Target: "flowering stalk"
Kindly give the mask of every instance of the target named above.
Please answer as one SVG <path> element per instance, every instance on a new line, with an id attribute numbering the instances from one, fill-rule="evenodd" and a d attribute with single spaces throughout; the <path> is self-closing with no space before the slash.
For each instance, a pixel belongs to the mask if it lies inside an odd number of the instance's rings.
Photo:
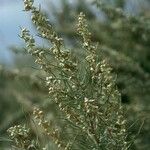
<path id="1" fill-rule="evenodd" d="M 51 136 L 54 141 L 59 149 L 83 149 L 87 150 L 112 149 L 126 150 L 127 146 L 126 139 L 125 118 L 124 120 L 123 112 L 120 100 L 120 95 L 115 85 L 114 77 L 111 73 L 112 69 L 108 66 L 107 62 L 100 57 L 97 53 L 97 47 L 92 43 L 90 38 L 91 34 L 88 30 L 88 26 L 86 22 L 85 15 L 82 13 L 79 14 L 78 21 L 77 30 L 82 39 L 82 48 L 85 49 L 85 57 L 81 64 L 80 58 L 78 58 L 67 49 L 65 47 L 61 38 L 59 38 L 57 34 L 49 23 L 45 16 L 35 7 L 33 5 L 33 0 L 24 0 L 25 7 L 25 11 L 30 11 L 32 15 L 32 20 L 36 27 L 41 37 L 45 38 L 53 45 L 49 49 L 52 55 L 47 54 L 44 50 L 38 50 L 35 45 L 35 41 L 27 29 L 23 29 L 21 35 L 25 42 L 29 53 L 35 57 L 35 62 L 39 64 L 43 70 L 47 73 L 46 82 L 49 92 L 50 97 L 52 98 L 57 105 L 59 109 L 63 112 L 62 116 L 65 120 L 64 122 L 67 127 L 65 131 L 66 137 L 64 139 L 58 138 L 62 136 L 55 133 L 55 128 L 52 133 L 51 129 L 50 131 L 51 125 L 44 119 L 43 112 L 38 109 L 34 109 L 34 115 L 37 120 L 39 125 L 43 127 L 48 136 Z M 52 57 L 57 61 L 52 63 L 54 64 L 49 63 L 49 59 Z M 74 138 L 74 133 L 81 133 L 76 135 L 78 138 Z M 71 130 L 71 135 L 67 130 Z M 58 133 L 63 135 L 63 132 Z M 50 66 L 55 66 L 54 68 Z"/>

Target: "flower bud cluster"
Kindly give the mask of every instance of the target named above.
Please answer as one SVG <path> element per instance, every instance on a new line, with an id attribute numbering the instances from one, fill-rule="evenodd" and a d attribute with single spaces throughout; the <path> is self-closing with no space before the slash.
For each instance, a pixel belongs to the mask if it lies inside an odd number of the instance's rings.
<path id="1" fill-rule="evenodd" d="M 77 28 L 78 33 L 83 39 L 83 48 L 87 50 L 88 53 L 90 53 L 94 55 L 95 54 L 96 46 L 93 45 L 91 41 L 91 34 L 88 29 L 87 20 L 85 18 L 85 14 L 82 13 L 84 12 L 81 12 L 78 17 L 78 21 Z M 92 60 L 91 58 L 90 60 Z"/>
<path id="2" fill-rule="evenodd" d="M 35 42 L 34 38 L 30 35 L 29 31 L 25 28 L 24 27 L 21 31 L 20 37 L 25 41 L 27 50 L 28 50 L 28 53 L 35 57 L 35 63 L 39 64 L 41 68 L 42 69 L 43 69 L 47 72 L 49 72 L 51 69 L 50 63 L 49 65 L 47 58 L 46 57 L 45 51 L 42 49 L 36 48 L 35 43 Z"/>
<path id="3" fill-rule="evenodd" d="M 17 126 L 11 127 L 9 128 L 8 131 L 9 132 L 12 139 L 20 137 L 27 138 L 29 134 L 29 129 L 24 126 L 19 125 L 15 125 Z"/>
<path id="4" fill-rule="evenodd" d="M 31 144 L 30 139 L 29 141 L 30 136 L 29 138 L 30 134 L 30 130 L 24 125 L 23 126 L 21 125 L 16 125 L 14 126 L 9 128 L 7 131 L 8 132 L 11 139 L 11 141 L 12 139 L 16 147 L 21 148 L 26 148 L 30 146 Z"/>
<path id="5" fill-rule="evenodd" d="M 28 44 L 26 46 L 28 50 L 29 53 L 32 54 L 34 52 L 33 49 L 35 46 L 35 40 L 34 40 L 32 36 L 31 38 L 29 31 L 25 28 L 24 27 L 21 31 L 20 37 L 24 39 L 24 41 Z"/>
<path id="6" fill-rule="evenodd" d="M 58 147 L 59 149 L 63 149 L 61 148 L 64 147 L 64 143 L 63 145 L 61 138 L 60 140 L 59 132 L 58 128 L 54 127 L 54 125 L 45 119 L 43 111 L 36 107 L 35 106 L 33 113 L 34 118 L 38 125 L 39 126 L 43 128 L 44 129 L 44 133 L 46 133 L 46 135 L 50 137 Z"/>
<path id="7" fill-rule="evenodd" d="M 63 46 L 63 39 L 59 37 L 52 27 L 47 19 L 37 8 L 33 7 L 30 10 L 32 15 L 31 17 L 32 21 L 35 25 L 38 31 L 41 36 L 41 37 L 46 38 L 51 44 L 52 42 L 52 48 L 50 48 L 50 50 L 54 55 L 54 56 L 57 60 L 59 65 L 63 70 L 68 72 L 72 72 L 76 71 L 76 68 L 77 64 L 70 59 L 70 52 L 67 50 L 62 50 Z M 25 40 L 26 44 L 28 42 L 29 47 L 32 49 L 33 47 L 31 48 L 32 45 L 29 43 L 30 41 Z M 39 54 L 39 55 L 44 53 L 43 52 L 39 52 L 39 50 L 36 50 L 36 52 L 33 52 Z M 40 65 L 42 62 L 42 59 L 39 59 L 37 61 Z M 42 67 L 42 68 L 46 68 L 43 65 L 47 65 L 46 64 L 42 64 Z M 24 1 L 25 6 L 26 5 L 26 1 Z M 29 1 L 28 4 L 29 6 Z"/>
<path id="8" fill-rule="evenodd" d="M 59 38 L 56 33 L 53 29 L 46 17 L 38 10 L 37 10 L 34 6 L 31 10 L 32 15 L 31 18 L 32 21 L 35 25 L 39 33 L 42 37 L 47 39 L 48 40 L 53 44 L 58 47 L 60 47 L 61 46 L 63 41 L 62 38 Z"/>
<path id="9" fill-rule="evenodd" d="M 32 7 L 34 0 L 24 0 L 24 3 L 25 11 L 28 11 L 32 9 Z"/>
<path id="10" fill-rule="evenodd" d="M 85 18 L 85 14 L 83 14 L 82 11 L 79 15 L 78 19 L 77 30 L 80 36 L 81 35 L 83 38 L 83 42 L 84 40 L 83 45 L 84 47 L 88 47 L 91 42 L 90 38 L 91 34 L 88 30 L 88 28 L 87 23 Z"/>
<path id="11" fill-rule="evenodd" d="M 96 143 L 102 143 L 101 138 L 102 136 L 106 141 L 110 141 L 110 146 L 115 147 L 115 145 L 113 146 L 114 140 L 116 144 L 120 148 L 124 147 L 125 149 L 126 145 L 123 141 L 127 140 L 126 139 L 125 121 L 122 112 L 123 111 L 120 107 L 121 100 L 120 95 L 118 91 L 115 86 L 115 81 L 113 76 L 111 72 L 112 69 L 109 66 L 105 60 L 98 61 L 100 56 L 96 55 L 97 49 L 97 47 L 93 46 L 91 41 L 90 38 L 90 33 L 88 30 L 86 21 L 84 13 L 80 13 L 78 20 L 78 32 L 81 36 L 83 39 L 83 46 L 87 51 L 88 53 L 86 57 L 87 63 L 88 61 L 87 69 L 90 70 L 91 82 L 92 90 L 91 94 L 94 96 L 91 98 L 85 98 L 84 101 L 84 107 L 86 114 L 87 123 L 90 128 L 88 129 L 89 135 L 93 137 L 94 140 L 95 138 Z M 107 130 L 109 134 L 105 135 L 106 128 Z M 121 128 L 116 128 L 117 127 L 116 122 L 120 124 L 117 126 Z M 100 135 L 96 134 L 100 132 L 101 133 Z M 109 145 L 106 144 L 104 147 Z"/>

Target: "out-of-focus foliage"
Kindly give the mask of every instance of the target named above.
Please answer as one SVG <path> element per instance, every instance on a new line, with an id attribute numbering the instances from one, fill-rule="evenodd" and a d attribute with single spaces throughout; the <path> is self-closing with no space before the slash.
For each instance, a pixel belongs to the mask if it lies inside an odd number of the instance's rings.
<path id="1" fill-rule="evenodd" d="M 117 73 L 117 84 L 121 95 L 122 103 L 126 106 L 127 110 L 126 116 L 129 121 L 129 133 L 134 137 L 136 134 L 137 136 L 132 147 L 133 150 L 148 150 L 150 146 L 149 142 L 150 136 L 150 126 L 149 128 L 150 121 L 149 116 L 150 108 L 149 104 L 150 94 L 150 41 L 150 11 L 141 8 L 140 13 L 133 16 L 129 14 L 125 10 L 126 0 L 103 1 L 99 0 L 88 1 L 84 0 L 77 0 L 76 5 L 72 5 L 66 0 L 62 0 L 62 10 L 60 11 L 56 10 L 51 4 L 49 6 L 53 13 L 55 20 L 54 25 L 57 32 L 65 39 L 65 43 L 71 47 L 76 55 L 82 59 L 84 55 L 81 50 L 80 40 L 76 33 L 77 16 L 81 11 L 85 13 L 92 33 L 92 42 L 99 42 L 100 55 L 105 58 L 107 58 L 115 73 Z M 11 126 L 29 121 L 30 127 L 34 129 L 34 125 L 31 122 L 30 118 L 33 104 L 43 107 L 48 117 L 54 119 L 52 114 L 54 107 L 47 99 L 46 95 L 47 91 L 42 82 L 45 76 L 45 74 L 38 69 L 32 69 L 31 66 L 38 67 L 33 64 L 33 62 L 30 57 L 18 56 L 17 55 L 16 66 L 23 69 L 7 71 L 2 67 L 0 71 L 0 113 L 1 111 L 0 120 L 0 147 L 7 147 L 9 143 L 7 139 L 1 138 L 6 134 L 6 130 Z M 21 68 L 25 66 L 29 67 L 31 69 Z M 51 16 L 51 13 L 47 12 L 47 16 Z M 31 134 L 35 137 L 35 133 Z M 22 63 L 19 62 L 25 62 L 25 65 Z M 24 61 L 22 61 L 24 57 Z"/>

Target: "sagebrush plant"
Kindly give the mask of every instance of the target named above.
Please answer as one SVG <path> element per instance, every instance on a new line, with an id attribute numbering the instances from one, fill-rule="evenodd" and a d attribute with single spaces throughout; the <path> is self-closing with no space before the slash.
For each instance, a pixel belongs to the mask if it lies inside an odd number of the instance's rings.
<path id="1" fill-rule="evenodd" d="M 107 63 L 99 54 L 98 44 L 91 41 L 91 34 L 88 29 L 88 25 L 84 13 L 81 12 L 78 17 L 77 32 L 82 39 L 81 46 L 83 51 L 84 59 L 81 59 L 74 54 L 70 49 L 66 48 L 62 38 L 59 37 L 45 16 L 41 13 L 39 9 L 33 6 L 34 0 L 24 0 L 25 11 L 30 11 L 32 16 L 31 17 L 32 21 L 36 27 L 39 35 L 50 42 L 50 46 L 49 50 L 45 49 L 38 49 L 34 39 L 26 28 L 22 29 L 20 37 L 25 40 L 27 51 L 34 57 L 35 61 L 47 74 L 46 81 L 45 79 L 46 85 L 49 90 L 49 96 L 60 110 L 60 122 L 62 123 L 48 121 L 44 115 L 43 111 L 38 108 L 34 108 L 33 113 L 33 117 L 35 121 L 43 130 L 42 130 L 45 137 L 56 145 L 54 149 L 71 150 L 79 149 L 84 150 L 125 150 L 129 148 L 129 144 L 127 141 L 126 121 L 121 103 L 121 96 L 115 84 L 116 76 L 112 74 L 112 70 Z M 25 129 L 25 127 L 18 125 L 7 130 L 10 134 L 10 138 L 14 141 L 16 148 L 26 149 L 30 149 L 30 143 L 26 142 L 30 136 L 28 136 L 29 129 Z M 53 149 L 46 146 L 42 149 Z M 53 58 L 53 63 L 51 60 Z M 34 149 L 39 149 L 38 147 Z"/>

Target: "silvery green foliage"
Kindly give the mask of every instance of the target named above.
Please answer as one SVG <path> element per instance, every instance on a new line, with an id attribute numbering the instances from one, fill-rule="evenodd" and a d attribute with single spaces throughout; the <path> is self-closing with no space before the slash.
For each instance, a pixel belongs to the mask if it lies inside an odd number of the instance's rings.
<path id="1" fill-rule="evenodd" d="M 44 118 L 43 112 L 37 108 L 34 111 L 35 118 L 38 122 L 38 125 L 42 127 L 47 134 L 48 137 L 56 144 L 58 149 L 73 150 L 77 149 L 88 150 L 98 150 L 102 149 L 107 150 L 125 150 L 129 147 L 126 138 L 127 134 L 125 124 L 126 122 L 123 113 L 123 109 L 121 105 L 121 98 L 115 84 L 115 78 L 111 72 L 112 70 L 109 66 L 106 61 L 101 58 L 97 53 L 97 45 L 93 44 L 91 40 L 91 33 L 89 32 L 87 22 L 83 13 L 80 13 L 78 17 L 77 31 L 82 39 L 81 49 L 83 50 L 84 56 L 83 60 L 81 60 L 68 49 L 64 46 L 63 39 L 59 37 L 44 15 L 35 7 L 33 5 L 33 1 L 25 0 L 24 2 L 26 11 L 30 11 L 32 15 L 32 20 L 36 27 L 39 34 L 51 43 L 51 47 L 49 49 L 49 53 L 43 49 L 38 51 L 34 38 L 32 37 L 27 29 L 23 28 L 20 37 L 25 41 L 28 52 L 35 58 L 35 62 L 39 64 L 41 68 L 47 73 L 46 82 L 47 87 L 49 90 L 49 96 L 55 103 L 62 112 L 63 121 L 65 128 L 47 122 Z M 49 59 L 49 58 L 53 57 L 55 61 L 50 63 Z M 51 131 L 53 125 L 56 130 Z"/>

